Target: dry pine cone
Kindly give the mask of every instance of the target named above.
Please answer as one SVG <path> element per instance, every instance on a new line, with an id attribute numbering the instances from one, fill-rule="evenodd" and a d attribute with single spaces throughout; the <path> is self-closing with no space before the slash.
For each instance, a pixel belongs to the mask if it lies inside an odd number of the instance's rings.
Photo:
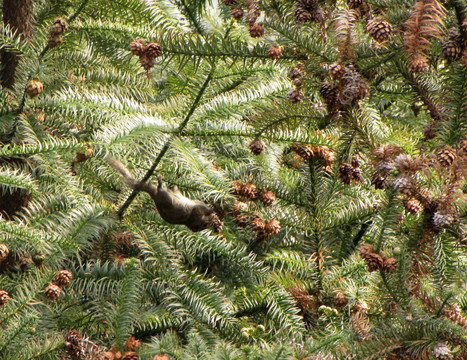
<path id="1" fill-rule="evenodd" d="M 262 152 L 266 150 L 266 144 L 260 139 L 254 139 L 249 145 L 250 150 L 256 155 L 260 155 Z"/>
<path id="2" fill-rule="evenodd" d="M 42 92 L 44 87 L 42 82 L 41 82 L 38 80 L 31 80 L 27 82 L 26 90 L 27 94 L 32 98 L 38 95 Z"/>
<path id="3" fill-rule="evenodd" d="M 274 60 L 280 59 L 280 58 L 282 55 L 282 47 L 280 46 L 271 46 L 268 50 L 268 54 L 271 59 Z"/>
<path id="4" fill-rule="evenodd" d="M 249 28 L 249 32 L 251 37 L 255 38 L 260 37 L 263 35 L 265 30 L 264 30 L 263 26 L 259 23 L 253 23 Z"/>
<path id="5" fill-rule="evenodd" d="M 9 249 L 7 245 L 5 244 L 0 244 L 0 262 L 1 262 L 7 258 L 9 253 Z"/>
<path id="6" fill-rule="evenodd" d="M 60 270 L 57 274 L 53 283 L 60 287 L 63 287 L 69 285 L 73 277 L 71 273 L 72 272 L 70 272 L 66 270 Z"/>
<path id="7" fill-rule="evenodd" d="M 10 298 L 8 292 L 4 290 L 0 290 L 0 306 L 4 306 L 8 302 Z"/>
<path id="8" fill-rule="evenodd" d="M 52 283 L 50 283 L 46 288 L 44 292 L 48 299 L 52 301 L 54 303 L 61 294 L 62 289 L 58 286 Z"/>

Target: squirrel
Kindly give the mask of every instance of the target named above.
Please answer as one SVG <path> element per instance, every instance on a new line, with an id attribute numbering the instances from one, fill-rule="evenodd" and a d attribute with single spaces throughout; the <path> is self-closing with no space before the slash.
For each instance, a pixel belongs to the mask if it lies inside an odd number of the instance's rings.
<path id="1" fill-rule="evenodd" d="M 108 156 L 105 160 L 115 169 L 121 173 L 127 185 L 134 189 L 148 193 L 152 198 L 161 217 L 170 224 L 179 224 L 184 225 L 194 232 L 197 232 L 209 228 L 212 224 L 214 210 L 207 205 L 202 201 L 190 199 L 184 196 L 176 186 L 171 189 L 165 189 L 160 178 L 158 180 L 158 187 L 150 182 L 137 181 L 123 163 L 116 159 Z"/>

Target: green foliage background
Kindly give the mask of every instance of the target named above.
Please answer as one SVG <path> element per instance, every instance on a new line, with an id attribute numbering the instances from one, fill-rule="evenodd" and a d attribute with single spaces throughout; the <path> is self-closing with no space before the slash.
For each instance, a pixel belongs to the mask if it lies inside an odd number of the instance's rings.
<path id="1" fill-rule="evenodd" d="M 251 38 L 246 23 L 234 21 L 223 1 L 153 0 L 90 0 L 72 1 L 42 0 L 34 2 L 34 41 L 22 42 L 7 26 L 2 26 L 0 49 L 20 53 L 14 89 L 0 89 L 0 132 L 3 138 L 0 153 L 0 181 L 3 198 L 17 199 L 29 193 L 27 204 L 13 216 L 3 215 L 0 221 L 0 240 L 10 248 L 10 260 L 1 267 L 0 286 L 12 299 L 0 309 L 0 359 L 66 359 L 65 334 L 75 328 L 87 338 L 87 359 L 113 347 L 123 351 L 131 334 L 143 342 L 138 351 L 142 360 L 165 352 L 172 359 L 380 359 L 435 359 L 438 344 L 446 344 L 454 358 L 465 359 L 467 345 L 466 240 L 465 179 L 455 180 L 434 162 L 415 176 L 419 186 L 428 188 L 434 199 L 450 196 L 458 214 L 450 226 L 432 229 L 432 213 L 409 214 L 403 206 L 407 200 L 392 186 L 377 191 L 371 183 L 375 164 L 373 150 L 384 143 L 398 146 L 413 157 L 436 159 L 436 153 L 445 146 L 460 149 L 467 132 L 467 70 L 460 62 L 442 58 L 443 38 L 430 40 L 428 71 L 414 75 L 404 45 L 404 26 L 415 2 L 410 0 L 368 0 L 372 13 L 348 20 L 352 13 L 346 1 L 319 1 L 327 16 L 323 23 L 298 23 L 294 16 L 295 1 L 262 0 L 262 21 L 266 31 L 262 38 Z M 131 193 L 119 174 L 103 160 L 109 155 L 119 158 L 140 180 L 152 166 L 168 185 L 177 185 L 188 197 L 205 201 L 224 219 L 222 235 L 210 229 L 195 234 L 183 226 L 170 225 L 160 218 L 149 195 L 140 192 L 121 217 L 116 216 Z M 229 186 L 236 180 L 253 183 L 258 189 L 274 191 L 277 200 L 271 208 L 252 200 L 248 212 L 280 221 L 281 232 L 260 243 L 251 227 L 239 228 L 231 212 L 236 199 Z M 319 90 L 328 75 L 328 66 L 337 61 L 354 67 L 369 85 L 370 96 L 343 109 L 338 118 L 328 111 Z M 128 46 L 134 39 L 159 42 L 164 50 L 147 76 Z M 397 271 L 370 271 L 357 250 L 365 242 L 397 260 Z M 329 147 L 337 158 L 330 172 L 318 157 L 303 163 L 289 148 L 297 142 Z M 396 29 L 390 40 L 379 46 L 364 28 L 371 14 L 382 14 Z M 71 270 L 74 278 L 55 303 L 48 300 L 43 291 L 59 269 Z M 357 155 L 362 159 L 363 182 L 346 186 L 339 178 L 339 165 Z M 464 1 L 445 2 L 443 37 L 467 15 Z M 293 85 L 287 73 L 302 62 L 304 100 L 294 105 L 286 96 Z M 60 47 L 47 47 L 50 26 L 59 15 L 68 18 L 70 27 Z M 356 57 L 342 59 L 342 27 L 348 25 Z M 31 100 L 24 89 L 30 79 L 43 81 L 45 91 Z M 267 144 L 267 150 L 256 157 L 247 145 L 259 137 Z M 267 52 L 271 45 L 284 46 L 281 59 L 272 61 Z M 423 130 L 429 123 L 436 128 L 436 137 L 426 141 Z M 342 293 L 349 302 L 343 308 L 336 305 L 335 293 Z M 92 157 L 77 163 L 76 156 L 91 151 Z M 357 310 L 365 303 L 368 311 Z"/>

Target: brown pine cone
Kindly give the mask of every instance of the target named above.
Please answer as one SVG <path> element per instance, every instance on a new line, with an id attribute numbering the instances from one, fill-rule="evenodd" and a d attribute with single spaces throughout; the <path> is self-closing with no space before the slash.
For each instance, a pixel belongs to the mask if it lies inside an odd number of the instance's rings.
<path id="1" fill-rule="evenodd" d="M 265 191 L 262 191 L 259 197 L 260 201 L 264 203 L 267 206 L 272 206 L 276 199 L 275 194 L 271 191 L 267 190 L 263 190 Z"/>
<path id="2" fill-rule="evenodd" d="M 343 293 L 339 291 L 339 292 L 336 293 L 334 297 L 334 300 L 337 307 L 341 308 L 347 305 L 348 304 L 348 300 Z"/>
<path id="3" fill-rule="evenodd" d="M 301 78 L 303 74 L 302 73 L 300 69 L 296 67 L 295 67 L 291 69 L 288 75 L 290 77 L 288 78 L 294 79 Z"/>
<path id="4" fill-rule="evenodd" d="M 355 168 L 359 168 L 361 165 L 362 161 L 360 157 L 358 156 L 354 156 L 351 161 L 351 165 Z"/>
<path id="5" fill-rule="evenodd" d="M 347 0 L 348 5 L 350 9 L 355 9 L 359 7 L 363 4 L 363 0 Z"/>
<path id="6" fill-rule="evenodd" d="M 243 184 L 242 188 L 240 190 L 240 196 L 248 200 L 254 199 L 256 196 L 257 189 L 255 185 L 250 183 L 245 183 L 247 184 Z"/>
<path id="7" fill-rule="evenodd" d="M 338 177 L 344 184 L 349 185 L 350 185 L 353 179 L 353 174 L 352 174 L 354 169 L 350 164 L 346 163 L 342 163 L 339 167 Z"/>
<path id="8" fill-rule="evenodd" d="M 248 209 L 248 204 L 247 204 L 243 202 L 236 202 L 233 208 L 232 213 L 234 217 L 235 221 L 239 227 L 245 227 L 249 225 L 251 220 L 249 214 L 245 213 Z"/>
<path id="9" fill-rule="evenodd" d="M 160 354 L 156 355 L 153 359 L 154 360 L 170 360 L 169 356 L 168 356 L 165 354 Z"/>
<path id="10" fill-rule="evenodd" d="M 156 42 L 154 42 L 147 45 L 145 50 L 144 53 L 150 58 L 156 58 L 162 55 L 162 48 L 160 44 Z"/>
<path id="11" fill-rule="evenodd" d="M 52 283 L 50 283 L 46 288 L 44 292 L 48 299 L 52 301 L 54 303 L 61 294 L 61 290 L 62 291 L 60 287 Z"/>
<path id="12" fill-rule="evenodd" d="M 265 221 L 258 216 L 255 216 L 251 221 L 251 226 L 253 231 L 258 233 L 260 232 L 264 232 L 266 227 L 266 225 Z"/>
<path id="13" fill-rule="evenodd" d="M 7 258 L 9 254 L 9 249 L 7 245 L 5 244 L 0 244 L 0 262 L 1 262 Z"/>
<path id="14" fill-rule="evenodd" d="M 409 66 L 411 70 L 415 73 L 419 73 L 424 72 L 428 69 L 428 61 L 426 57 L 422 55 L 415 55 L 410 62 Z"/>
<path id="15" fill-rule="evenodd" d="M 230 186 L 231 192 L 235 195 L 239 195 L 241 194 L 242 186 L 243 188 L 243 183 L 238 180 L 236 180 L 232 182 Z"/>
<path id="16" fill-rule="evenodd" d="M 370 253 L 374 253 L 375 252 L 374 247 L 370 244 L 365 243 L 360 246 L 360 250 L 359 251 L 362 258 L 366 255 Z"/>
<path id="17" fill-rule="evenodd" d="M 57 18 L 56 18 L 51 28 L 50 33 L 53 36 L 60 35 L 67 31 L 69 27 L 67 20 L 61 17 Z"/>
<path id="18" fill-rule="evenodd" d="M 298 154 L 299 156 L 305 160 L 309 160 L 315 155 L 314 148 L 309 144 L 302 143 L 298 142 L 296 142 L 291 145 L 291 150 Z"/>
<path id="19" fill-rule="evenodd" d="M 271 46 L 268 50 L 268 54 L 271 59 L 274 60 L 280 59 L 282 55 L 282 46 Z"/>
<path id="20" fill-rule="evenodd" d="M 144 52 L 146 48 L 146 47 L 143 41 L 141 40 L 135 40 L 130 43 L 130 49 L 132 54 L 139 56 L 141 56 Z"/>
<path id="21" fill-rule="evenodd" d="M 386 178 L 382 175 L 380 173 L 376 172 L 373 176 L 371 184 L 375 186 L 375 189 L 384 189 L 385 187 L 385 182 Z"/>
<path id="22" fill-rule="evenodd" d="M 383 265 L 383 259 L 379 254 L 375 253 L 368 253 L 370 254 L 366 254 L 364 258 L 368 266 L 370 272 L 376 271 L 377 270 L 382 269 Z"/>
<path id="23" fill-rule="evenodd" d="M 9 294 L 8 292 L 4 290 L 0 290 L 0 306 L 3 306 L 8 303 L 9 299 L 10 299 Z"/>
<path id="24" fill-rule="evenodd" d="M 85 353 L 85 349 L 83 345 L 83 337 L 79 331 L 72 329 L 65 336 L 65 347 L 68 354 L 74 359 L 84 359 Z"/>
<path id="25" fill-rule="evenodd" d="M 249 27 L 249 32 L 251 37 L 255 38 L 263 36 L 265 31 L 263 27 L 260 23 L 255 23 L 250 26 Z"/>
<path id="26" fill-rule="evenodd" d="M 297 78 L 293 80 L 293 85 L 298 88 L 299 87 L 302 85 L 302 82 L 300 78 Z"/>
<path id="27" fill-rule="evenodd" d="M 48 40 L 48 45 L 47 45 L 50 49 L 54 48 L 63 43 L 64 39 L 64 36 L 62 35 L 52 35 L 54 36 L 50 36 Z"/>
<path id="28" fill-rule="evenodd" d="M 231 14 L 234 19 L 237 20 L 241 20 L 244 16 L 244 10 L 240 8 L 232 8 L 231 10 Z"/>
<path id="29" fill-rule="evenodd" d="M 304 312 L 305 312 L 312 309 L 316 306 L 314 297 L 303 287 L 301 286 L 292 286 L 287 289 L 287 290 L 295 301 L 296 301 L 298 307 Z"/>
<path id="30" fill-rule="evenodd" d="M 236 0 L 224 0 L 224 4 L 228 6 L 234 5 L 238 3 L 237 2 Z"/>
<path id="31" fill-rule="evenodd" d="M 275 219 L 273 219 L 266 224 L 265 229 L 265 233 L 267 237 L 272 236 L 277 234 L 280 232 L 281 228 L 279 220 Z"/>
<path id="32" fill-rule="evenodd" d="M 457 60 L 461 58 L 462 54 L 462 48 L 460 42 L 453 40 L 448 40 L 442 45 L 443 56 L 448 59 Z"/>
<path id="33" fill-rule="evenodd" d="M 260 139 L 254 139 L 249 145 L 250 150 L 256 155 L 260 155 L 263 151 L 265 151 L 267 147 L 265 143 Z"/>
<path id="34" fill-rule="evenodd" d="M 417 184 L 415 179 L 411 176 L 402 174 L 397 177 L 394 181 L 394 187 L 398 189 L 402 194 L 409 195 L 413 194 L 416 190 Z"/>
<path id="35" fill-rule="evenodd" d="M 29 80 L 26 86 L 26 91 L 28 95 L 32 98 L 38 95 L 42 92 L 44 87 L 42 82 L 41 82 L 38 80 Z"/>
<path id="36" fill-rule="evenodd" d="M 313 18 L 313 16 L 311 12 L 307 10 L 302 7 L 296 7 L 294 11 L 294 14 L 297 20 L 297 21 L 301 22 L 305 23 L 303 22 L 311 21 Z"/>
<path id="37" fill-rule="evenodd" d="M 415 215 L 419 213 L 423 208 L 423 206 L 421 202 L 415 198 L 410 198 L 405 205 L 406 210 L 410 213 Z"/>
<path id="38" fill-rule="evenodd" d="M 326 104 L 334 104 L 338 99 L 338 89 L 336 85 L 332 83 L 326 82 L 324 82 L 319 89 L 320 93 Z"/>
<path id="39" fill-rule="evenodd" d="M 342 78 L 342 77 L 347 70 L 347 68 L 343 65 L 338 63 L 334 63 L 329 66 L 329 72 L 333 79 L 338 79 Z"/>
<path id="40" fill-rule="evenodd" d="M 437 155 L 438 161 L 442 166 L 449 167 L 454 162 L 457 157 L 455 150 L 449 147 L 446 147 L 438 151 Z"/>
<path id="41" fill-rule="evenodd" d="M 133 351 L 128 351 L 123 354 L 122 360 L 138 360 L 138 358 L 139 358 L 137 353 Z"/>
<path id="42" fill-rule="evenodd" d="M 383 261 L 383 270 L 390 273 L 391 272 L 396 271 L 398 266 L 397 261 L 395 258 L 389 257 L 390 258 L 385 258 Z"/>
<path id="43" fill-rule="evenodd" d="M 304 95 L 303 91 L 295 88 L 291 88 L 287 93 L 287 98 L 293 103 L 297 103 L 301 102 L 304 97 Z"/>
<path id="44" fill-rule="evenodd" d="M 382 42 L 388 39 L 393 31 L 392 25 L 384 18 L 379 17 L 369 21 L 366 28 L 367 32 L 378 42 Z"/>
<path id="45" fill-rule="evenodd" d="M 156 59 L 153 57 L 148 56 L 146 53 L 142 53 L 144 54 L 140 57 L 140 63 L 141 65 L 146 71 L 147 72 L 155 65 Z"/>
<path id="46" fill-rule="evenodd" d="M 57 286 L 62 287 L 67 286 L 71 281 L 73 277 L 71 273 L 72 272 L 70 272 L 66 270 L 60 270 L 57 274 L 55 278 L 54 282 Z"/>
<path id="47" fill-rule="evenodd" d="M 102 356 L 102 360 L 116 360 L 115 354 L 111 351 L 106 351 Z"/>

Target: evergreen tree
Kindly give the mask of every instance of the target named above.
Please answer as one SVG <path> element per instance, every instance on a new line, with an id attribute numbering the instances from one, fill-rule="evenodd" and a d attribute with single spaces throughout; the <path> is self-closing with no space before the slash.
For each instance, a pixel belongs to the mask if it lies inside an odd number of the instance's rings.
<path id="1" fill-rule="evenodd" d="M 229 0 L 219 1 L 156 0 L 3 1 L 1 38 L 0 183 L 0 359 L 465 359 L 467 355 L 466 316 L 467 150 L 467 6 L 464 1 L 310 0 Z M 213 211 L 206 226 L 166 219 L 160 200 L 143 191 L 149 187 L 129 181 L 127 176 L 167 188 L 176 186 L 189 199 L 201 201 Z"/>

